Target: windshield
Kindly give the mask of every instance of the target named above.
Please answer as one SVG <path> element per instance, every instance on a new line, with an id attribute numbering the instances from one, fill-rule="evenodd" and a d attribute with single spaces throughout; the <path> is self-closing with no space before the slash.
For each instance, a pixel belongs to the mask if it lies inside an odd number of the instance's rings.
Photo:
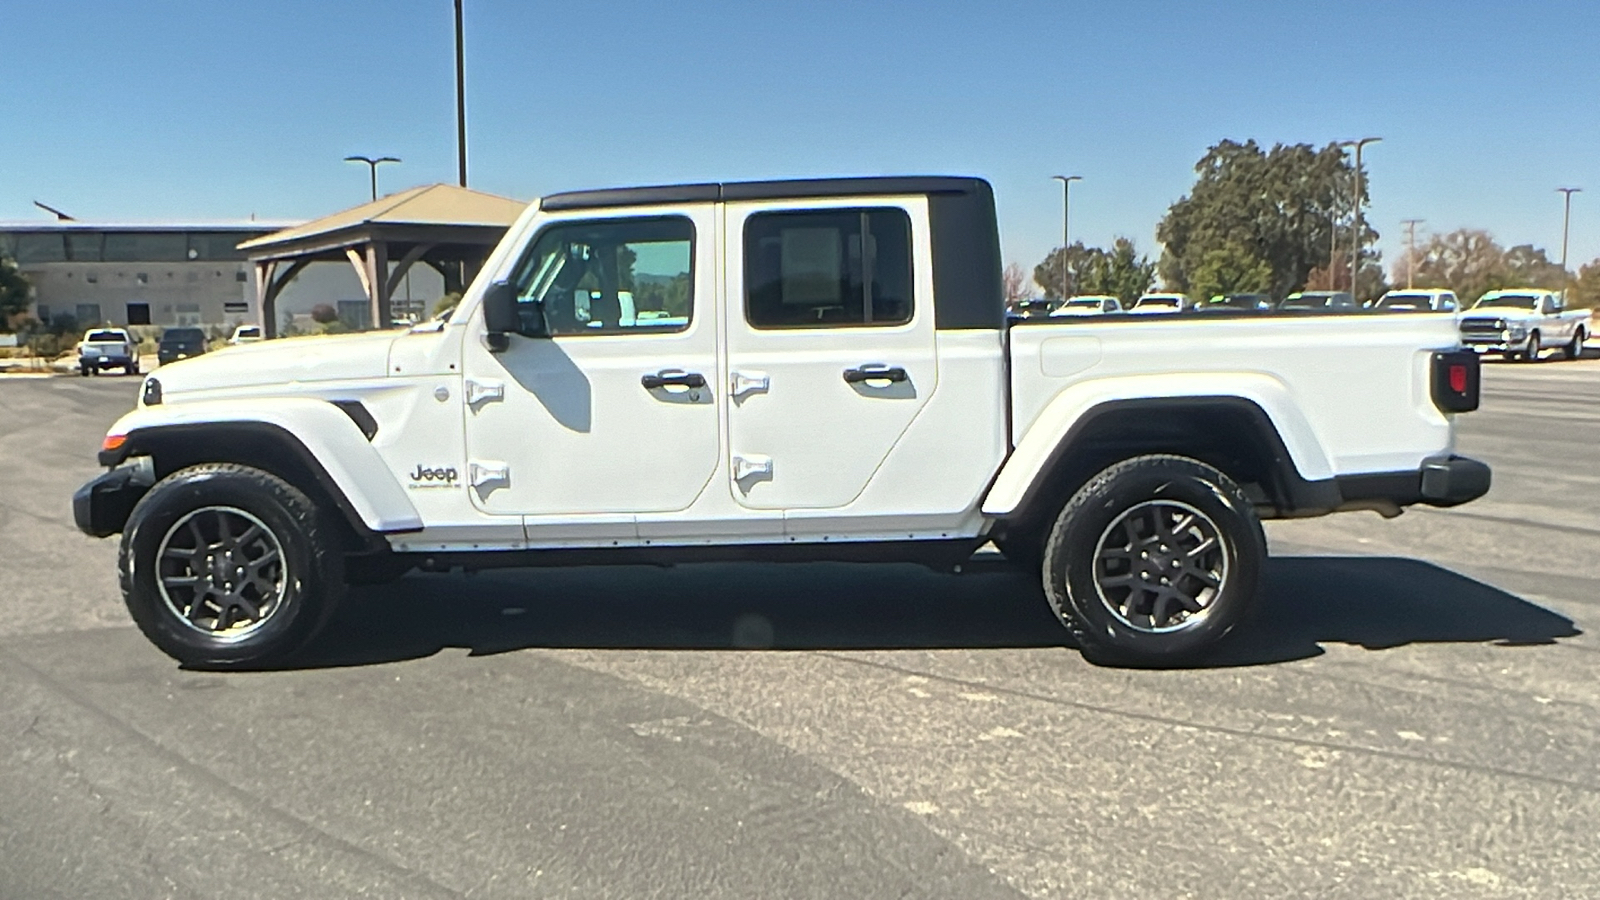
<path id="1" fill-rule="evenodd" d="M 1380 301 L 1379 306 L 1386 308 L 1419 309 L 1427 309 L 1431 307 L 1431 299 L 1429 295 L 1409 294 L 1388 295 Z"/>
<path id="2" fill-rule="evenodd" d="M 1065 304 L 1066 308 L 1087 309 L 1097 309 L 1101 307 L 1102 301 L 1098 299 L 1075 299 L 1069 301 Z"/>
<path id="3" fill-rule="evenodd" d="M 91 342 L 122 342 L 126 339 L 123 333 L 115 331 L 96 331 L 90 333 L 87 340 Z"/>
<path id="4" fill-rule="evenodd" d="M 1537 308 L 1538 297 L 1531 294 L 1501 294 L 1499 295 L 1488 295 L 1479 300 L 1474 308 L 1489 308 L 1494 307 L 1527 309 L 1532 310 Z"/>
<path id="5" fill-rule="evenodd" d="M 237 336 L 242 338 L 247 337 L 260 337 L 260 329 L 256 327 L 243 327 L 236 332 Z"/>

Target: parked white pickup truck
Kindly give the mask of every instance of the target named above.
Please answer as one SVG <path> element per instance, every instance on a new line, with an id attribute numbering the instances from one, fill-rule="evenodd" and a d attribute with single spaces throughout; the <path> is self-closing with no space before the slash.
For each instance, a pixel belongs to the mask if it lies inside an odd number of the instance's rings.
<path id="1" fill-rule="evenodd" d="M 121 368 L 125 374 L 141 374 L 141 367 L 139 349 L 139 341 L 122 328 L 94 328 L 87 331 L 82 341 L 78 344 L 79 372 L 85 377 L 110 368 Z"/>
<path id="2" fill-rule="evenodd" d="M 1561 347 L 1567 359 L 1580 358 L 1588 332 L 1590 310 L 1566 310 L 1561 294 L 1541 289 L 1493 290 L 1484 294 L 1460 320 L 1463 344 L 1479 352 L 1496 352 L 1508 357 L 1517 356 L 1524 361 L 1536 363 L 1542 350 Z"/>
<path id="3" fill-rule="evenodd" d="M 74 495 L 75 521 L 89 535 L 121 534 L 121 583 L 132 618 L 161 649 L 190 665 L 250 665 L 294 651 L 325 621 L 347 581 L 378 582 L 417 569 L 742 560 L 912 561 L 960 572 L 989 541 L 1040 578 L 1052 609 L 1092 660 L 1160 666 L 1193 660 L 1234 629 L 1251 605 L 1266 550 L 1259 518 L 1465 503 L 1489 489 L 1488 466 L 1454 455 L 1452 415 L 1477 407 L 1478 357 L 1459 348 L 1453 317 L 1264 316 L 1035 318 L 1007 325 L 992 190 L 982 179 L 931 177 L 707 184 L 593 191 L 546 196 L 511 228 L 451 317 L 406 331 L 268 341 L 172 364 L 146 380 L 138 406 L 109 429 L 99 459 L 112 469 Z"/>

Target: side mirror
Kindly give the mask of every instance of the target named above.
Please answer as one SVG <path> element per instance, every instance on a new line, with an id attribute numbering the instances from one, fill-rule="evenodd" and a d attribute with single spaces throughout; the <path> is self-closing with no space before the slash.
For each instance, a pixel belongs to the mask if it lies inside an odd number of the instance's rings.
<path id="1" fill-rule="evenodd" d="M 511 283 L 504 281 L 496 281 L 488 286 L 482 301 L 487 332 L 504 334 L 518 331 L 520 324 L 517 308 L 516 290 Z"/>

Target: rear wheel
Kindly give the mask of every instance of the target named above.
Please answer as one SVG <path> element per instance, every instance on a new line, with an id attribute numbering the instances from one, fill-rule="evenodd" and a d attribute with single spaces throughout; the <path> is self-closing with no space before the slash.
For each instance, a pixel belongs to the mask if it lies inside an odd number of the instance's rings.
<path id="1" fill-rule="evenodd" d="M 336 535 L 322 525 L 318 510 L 300 490 L 268 472 L 233 464 L 206 464 L 182 470 L 157 483 L 135 506 L 123 535 L 120 562 L 121 585 L 126 605 L 140 630 L 164 652 L 188 666 L 221 668 L 277 662 L 307 642 L 330 616 L 343 589 L 342 557 Z"/>
<path id="2" fill-rule="evenodd" d="M 1086 659 L 1099 664 L 1160 667 L 1193 663 L 1215 647 L 1249 613 L 1265 554 L 1265 539 L 1252 504 L 1232 481 L 1213 467 L 1186 457 L 1154 455 L 1134 458 L 1109 467 L 1085 484 L 1063 508 L 1045 545 L 1042 573 L 1046 597 L 1062 623 L 1074 634 Z"/>
<path id="3" fill-rule="evenodd" d="M 1585 330 L 1580 326 L 1575 332 L 1573 339 L 1564 349 L 1564 354 L 1568 360 L 1574 360 L 1578 359 L 1582 356 L 1584 343 L 1586 336 Z"/>

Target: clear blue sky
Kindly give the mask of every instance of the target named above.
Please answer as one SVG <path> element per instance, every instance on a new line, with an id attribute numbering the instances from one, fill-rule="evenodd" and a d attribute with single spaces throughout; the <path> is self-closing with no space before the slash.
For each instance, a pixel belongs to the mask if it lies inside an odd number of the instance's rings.
<path id="1" fill-rule="evenodd" d="M 1505 244 L 1532 242 L 1559 254 L 1562 184 L 1589 188 L 1574 200 L 1572 265 L 1600 256 L 1600 71 L 1594 59 L 1600 3 L 1359 0 L 1348 2 L 878 2 L 533 2 L 466 0 L 470 185 L 524 199 L 563 189 L 677 181 L 884 173 L 975 173 L 997 187 L 1005 257 L 1032 268 L 1060 238 L 1060 192 L 1052 173 L 1084 175 L 1073 191 L 1073 237 L 1100 244 L 1124 234 L 1155 255 L 1154 228 L 1170 203 L 1190 189 L 1193 163 L 1219 138 L 1311 143 L 1378 134 L 1386 141 L 1368 149 L 1373 221 L 1388 262 L 1400 252 L 1401 218 L 1425 218 L 1424 231 L 1486 226 Z M 0 220 L 35 218 L 34 198 L 88 219 L 312 218 L 366 199 L 366 168 L 340 161 L 345 154 L 398 155 L 405 163 L 380 169 L 380 191 L 456 178 L 451 0 L 276 0 L 266 3 L 5 0 L 0 68 Z"/>

